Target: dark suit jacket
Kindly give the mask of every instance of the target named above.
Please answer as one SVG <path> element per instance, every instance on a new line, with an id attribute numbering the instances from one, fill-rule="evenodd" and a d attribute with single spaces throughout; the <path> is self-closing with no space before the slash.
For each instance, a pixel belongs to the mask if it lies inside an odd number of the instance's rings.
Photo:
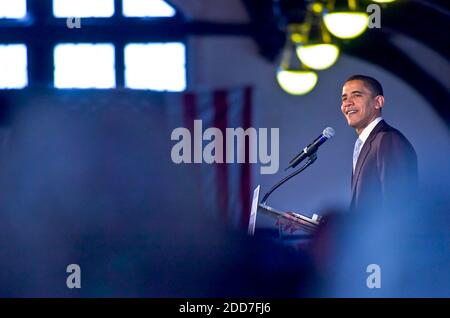
<path id="1" fill-rule="evenodd" d="M 371 212 L 376 212 L 382 209 L 386 210 L 399 208 L 406 202 L 413 197 L 417 188 L 418 179 L 417 164 L 417 157 L 414 149 L 407 139 L 397 130 L 390 126 L 382 119 L 374 128 L 364 144 L 357 161 L 354 174 L 352 176 L 352 195 L 350 209 L 353 211 Z"/>

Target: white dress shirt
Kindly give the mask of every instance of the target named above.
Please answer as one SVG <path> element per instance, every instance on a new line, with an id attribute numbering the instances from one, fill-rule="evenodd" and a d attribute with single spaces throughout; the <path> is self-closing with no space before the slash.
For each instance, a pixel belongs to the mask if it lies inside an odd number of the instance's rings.
<path id="1" fill-rule="evenodd" d="M 354 151 L 353 156 L 353 173 L 355 170 L 356 164 L 361 150 L 364 144 L 372 131 L 375 127 L 383 118 L 381 117 L 377 117 L 366 127 L 364 129 L 358 137 L 358 138 L 355 143 Z"/>

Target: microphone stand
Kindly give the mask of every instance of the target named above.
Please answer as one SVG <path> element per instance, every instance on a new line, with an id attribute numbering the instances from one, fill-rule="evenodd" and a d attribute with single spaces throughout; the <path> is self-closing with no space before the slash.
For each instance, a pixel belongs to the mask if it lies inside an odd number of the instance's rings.
<path id="1" fill-rule="evenodd" d="M 264 196 L 261 202 L 262 205 L 266 205 L 267 200 L 270 195 L 279 187 L 287 181 L 300 173 L 316 161 L 317 157 L 316 153 L 315 153 L 308 157 L 308 161 L 300 168 L 284 178 L 272 187 Z"/>

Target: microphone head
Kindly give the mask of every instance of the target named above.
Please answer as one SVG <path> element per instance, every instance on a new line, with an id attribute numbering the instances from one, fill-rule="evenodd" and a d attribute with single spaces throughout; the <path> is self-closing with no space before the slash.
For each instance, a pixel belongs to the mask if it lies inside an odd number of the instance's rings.
<path id="1" fill-rule="evenodd" d="M 332 138 L 335 134 L 335 130 L 333 128 L 329 127 L 328 127 L 323 130 L 323 135 L 328 139 Z"/>

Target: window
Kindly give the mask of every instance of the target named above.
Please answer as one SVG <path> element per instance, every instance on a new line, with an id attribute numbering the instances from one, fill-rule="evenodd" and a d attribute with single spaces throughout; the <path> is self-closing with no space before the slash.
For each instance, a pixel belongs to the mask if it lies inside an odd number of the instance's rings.
<path id="1" fill-rule="evenodd" d="M 23 44 L 13 44 L 9 45 L 0 45 L 0 88 L 15 89 L 22 88 L 28 85 L 27 67 L 27 47 Z"/>
<path id="2" fill-rule="evenodd" d="M 53 13 L 55 17 L 110 17 L 114 15 L 114 0 L 53 0 Z"/>
<path id="3" fill-rule="evenodd" d="M 183 91 L 187 88 L 186 63 L 186 46 L 184 41 L 191 31 L 186 27 L 183 15 L 168 1 L 157 0 L 0 0 L 0 90 L 52 85 L 57 89 L 80 88 L 96 88 L 100 89 L 123 88 L 165 91 Z M 44 41 L 36 39 L 35 34 L 44 35 Z"/>
<path id="4" fill-rule="evenodd" d="M 128 44 L 125 48 L 125 86 L 129 88 L 142 89 L 147 89 L 163 91 L 184 91 L 186 87 L 185 54 L 185 47 L 183 43 L 174 42 L 171 43 Z"/>
<path id="5" fill-rule="evenodd" d="M 26 7 L 26 0 L 0 0 L 0 18 L 4 18 L 19 19 L 24 18 L 26 15 L 27 8 Z"/>
<path id="6" fill-rule="evenodd" d="M 110 44 L 58 44 L 54 50 L 54 86 L 58 88 L 115 88 L 115 69 L 114 46 Z"/>
<path id="7" fill-rule="evenodd" d="M 175 9 L 168 4 L 164 1 L 160 0 L 123 0 L 123 15 L 127 17 L 173 17 L 176 13 Z"/>

